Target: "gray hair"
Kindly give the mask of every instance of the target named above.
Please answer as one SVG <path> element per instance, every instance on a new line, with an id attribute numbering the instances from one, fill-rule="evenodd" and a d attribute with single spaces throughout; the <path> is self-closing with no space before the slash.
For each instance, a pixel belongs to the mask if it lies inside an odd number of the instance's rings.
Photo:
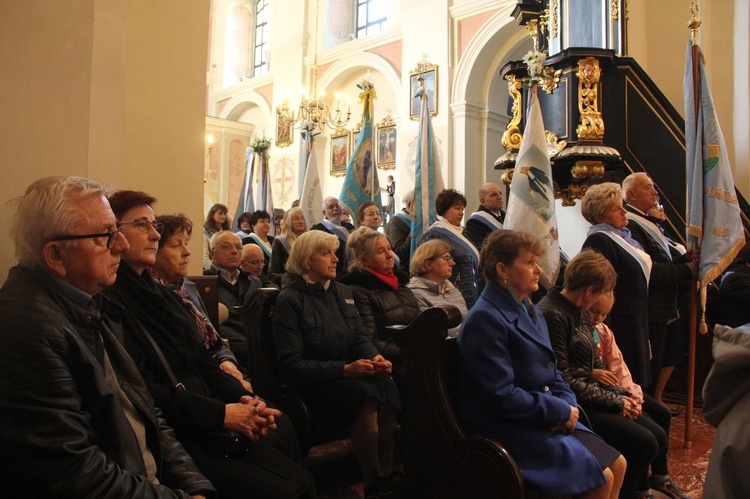
<path id="1" fill-rule="evenodd" d="M 623 180 L 622 185 L 623 194 L 626 199 L 627 197 L 627 192 L 631 190 L 635 187 L 637 180 L 645 177 L 646 181 L 651 178 L 644 172 L 635 172 L 630 174 Z"/>
<path id="2" fill-rule="evenodd" d="M 92 196 L 108 197 L 114 190 L 105 184 L 87 178 L 71 176 L 51 176 L 37 180 L 30 185 L 23 196 L 17 199 L 17 209 L 11 224 L 11 236 L 14 241 L 16 258 L 21 265 L 42 267 L 43 263 L 41 256 L 41 252 L 46 243 L 56 237 L 74 234 L 77 226 L 87 214 L 79 208 L 80 202 L 85 198 Z M 76 241 L 63 241 L 60 246 L 64 249 L 74 244 Z"/>
<path id="3" fill-rule="evenodd" d="M 298 235 L 293 232 L 292 225 L 292 218 L 295 214 L 300 213 L 306 221 L 304 210 L 298 207 L 293 207 L 286 211 L 283 218 L 281 231 L 281 235 L 285 237 L 290 247 L 294 242 Z M 304 233 L 307 229 L 306 228 L 302 230 Z"/>
<path id="4" fill-rule="evenodd" d="M 595 225 L 599 223 L 597 219 L 602 217 L 608 208 L 615 202 L 622 202 L 623 196 L 623 190 L 619 184 L 612 182 L 607 182 L 596 184 L 588 188 L 581 201 L 581 211 L 582 215 L 590 224 Z"/>
<path id="5" fill-rule="evenodd" d="M 413 203 L 414 199 L 414 190 L 408 190 L 402 197 L 402 203 L 405 205 L 411 203 Z"/>
<path id="6" fill-rule="evenodd" d="M 349 263 L 348 266 L 348 272 L 358 268 L 364 268 L 364 259 L 373 251 L 378 240 L 382 237 L 386 237 L 385 235 L 377 231 L 367 227 L 360 227 L 349 235 L 346 245 L 347 254 Z"/>
<path id="7" fill-rule="evenodd" d="M 209 248 L 212 249 L 216 246 L 220 237 L 221 236 L 225 234 L 230 234 L 234 236 L 241 242 L 241 239 L 233 232 L 229 230 L 221 230 L 221 231 L 214 233 L 211 237 L 209 241 Z"/>
<path id="8" fill-rule="evenodd" d="M 292 247 L 287 261 L 285 267 L 287 272 L 301 276 L 307 273 L 306 265 L 310 263 L 312 256 L 327 249 L 337 249 L 340 243 L 337 236 L 321 230 L 311 230 L 302 234 L 296 239 L 295 243 Z"/>

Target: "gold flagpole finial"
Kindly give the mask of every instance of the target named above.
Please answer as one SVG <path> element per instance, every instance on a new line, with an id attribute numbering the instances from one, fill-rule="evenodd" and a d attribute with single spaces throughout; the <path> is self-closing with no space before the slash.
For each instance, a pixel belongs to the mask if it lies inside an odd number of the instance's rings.
<path id="1" fill-rule="evenodd" d="M 692 32 L 691 36 L 695 42 L 697 40 L 698 30 L 702 23 L 698 17 L 698 8 L 696 4 L 695 0 L 691 0 L 690 12 L 692 16 L 690 22 L 688 23 L 688 27 Z"/>

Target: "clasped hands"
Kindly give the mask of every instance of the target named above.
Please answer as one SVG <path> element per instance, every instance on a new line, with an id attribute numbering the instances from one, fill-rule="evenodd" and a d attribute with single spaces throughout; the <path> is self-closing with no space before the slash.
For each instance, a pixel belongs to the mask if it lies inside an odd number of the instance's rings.
<path id="1" fill-rule="evenodd" d="M 567 434 L 572 433 L 575 428 L 577 422 L 579 418 L 579 411 L 577 407 L 571 406 L 571 412 L 568 420 L 564 423 L 560 425 L 551 427 L 550 430 L 554 432 L 566 433 Z"/>
<path id="2" fill-rule="evenodd" d="M 252 441 L 256 441 L 266 435 L 269 429 L 273 430 L 277 428 L 276 422 L 276 418 L 281 417 L 281 412 L 275 409 L 268 407 L 264 401 L 257 397 L 253 397 L 246 395 L 241 397 L 238 403 L 226 404 L 225 409 L 224 429 L 236 431 L 245 435 Z"/>
<path id="3" fill-rule="evenodd" d="M 389 376 L 392 371 L 392 363 L 384 358 L 382 355 L 377 355 L 371 359 L 359 359 L 344 366 L 344 376 L 350 378 L 362 378 L 373 377 L 384 378 Z"/>

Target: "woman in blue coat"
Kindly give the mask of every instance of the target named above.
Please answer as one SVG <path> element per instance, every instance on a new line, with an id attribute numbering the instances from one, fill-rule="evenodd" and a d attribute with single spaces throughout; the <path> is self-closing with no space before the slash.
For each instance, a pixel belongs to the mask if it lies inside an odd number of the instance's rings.
<path id="1" fill-rule="evenodd" d="M 497 440 L 504 445 L 517 462 L 525 482 L 532 488 L 548 495 L 578 495 L 588 498 L 614 498 L 618 496 L 626 465 L 623 457 L 577 421 L 579 416 L 575 396 L 558 370 L 544 319 L 527 297 L 537 289 L 541 271 L 536 258 L 543 253 L 542 242 L 528 234 L 509 230 L 492 232 L 483 246 L 481 270 L 487 284 L 479 299 L 464 321 L 458 339 L 458 347 L 461 366 L 459 412 L 464 422 L 472 431 Z"/>

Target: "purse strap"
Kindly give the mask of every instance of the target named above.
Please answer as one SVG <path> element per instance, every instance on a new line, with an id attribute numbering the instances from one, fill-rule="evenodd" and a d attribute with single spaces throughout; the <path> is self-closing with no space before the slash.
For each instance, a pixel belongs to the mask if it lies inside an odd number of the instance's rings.
<path id="1" fill-rule="evenodd" d="M 150 333 L 143 327 L 142 331 L 150 343 L 170 381 L 174 388 L 179 389 L 186 390 L 185 386 L 180 382 L 177 379 L 174 373 L 166 359 L 162 351 Z"/>

